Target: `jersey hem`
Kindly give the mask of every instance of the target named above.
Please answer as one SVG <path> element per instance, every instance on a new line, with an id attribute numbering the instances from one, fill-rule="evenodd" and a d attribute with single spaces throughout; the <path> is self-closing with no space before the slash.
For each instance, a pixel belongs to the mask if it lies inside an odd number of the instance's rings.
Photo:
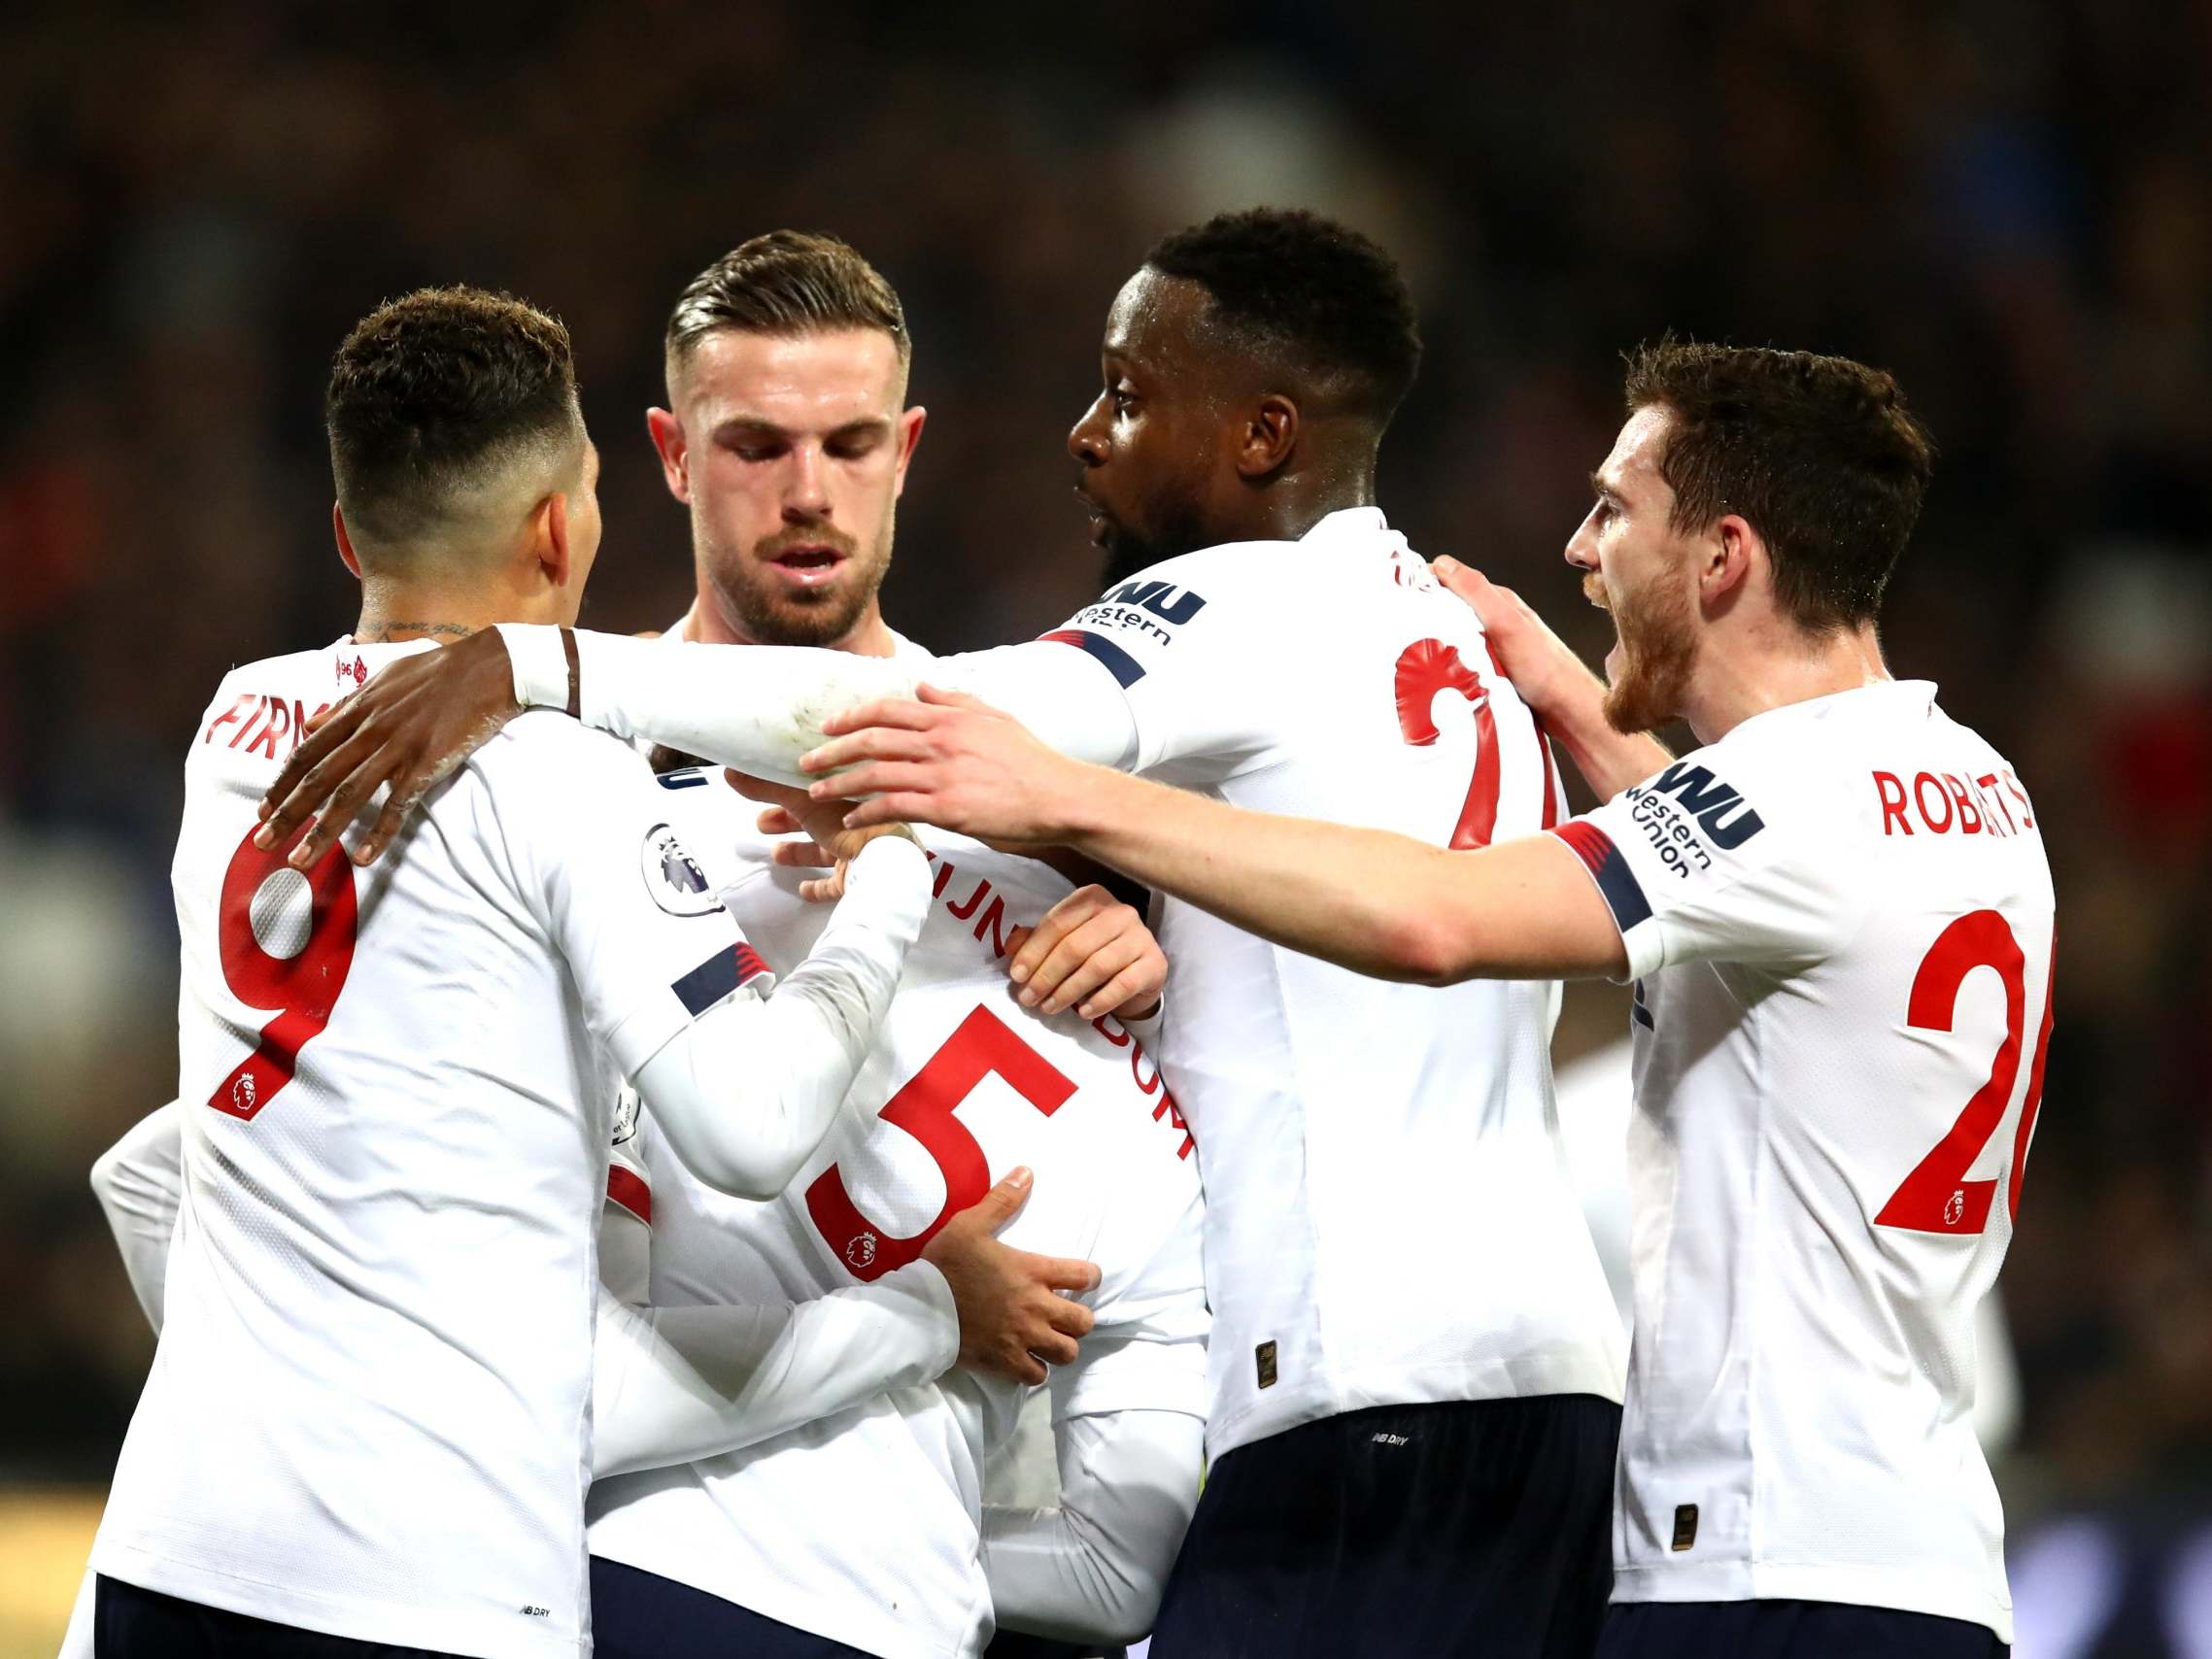
<path id="1" fill-rule="evenodd" d="M 1691 1565 L 1616 1566 L 1612 1599 L 1614 1603 L 1797 1600 L 1873 1607 L 1958 1619 L 1987 1627 L 2008 1645 L 2014 1640 L 2012 1604 L 1954 1577 L 1828 1565 L 1725 1562 Z"/>
<path id="2" fill-rule="evenodd" d="M 448 1608 L 434 1612 L 394 1609 L 390 1604 L 323 1596 L 182 1562 L 121 1539 L 98 1540 L 88 1563 L 95 1573 L 141 1588 L 221 1610 L 350 1640 L 462 1655 L 469 1659 L 586 1659 L 592 1650 L 589 1636 L 512 1628 L 505 1620 L 525 1616 Z"/>
<path id="3" fill-rule="evenodd" d="M 1300 1388 L 1208 1421 L 1207 1454 L 1214 1461 L 1242 1446 L 1327 1417 L 1377 1406 L 1589 1394 L 1620 1405 L 1623 1395 L 1623 1377 L 1595 1355 L 1578 1354 L 1548 1362 L 1429 1368 L 1410 1372 L 1397 1368 L 1378 1372 L 1364 1371 L 1318 1378 Z"/>

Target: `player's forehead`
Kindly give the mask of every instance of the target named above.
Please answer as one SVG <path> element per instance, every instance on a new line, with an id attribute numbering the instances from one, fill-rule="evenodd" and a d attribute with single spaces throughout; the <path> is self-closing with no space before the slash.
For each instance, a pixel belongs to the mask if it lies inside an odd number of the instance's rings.
<path id="1" fill-rule="evenodd" d="M 1102 340 L 1102 356 L 1154 371 L 1170 371 L 1187 365 L 1204 321 L 1205 291 L 1187 279 L 1168 276 L 1147 266 L 1140 268 L 1122 287 L 1110 307 Z"/>
<path id="2" fill-rule="evenodd" d="M 728 421 L 756 422 L 795 433 L 832 431 L 862 420 L 894 418 L 900 411 L 905 375 L 895 344 L 887 333 L 870 329 L 834 329 L 787 335 L 725 327 L 697 340 L 687 360 L 675 369 L 673 390 L 684 420 L 710 427 Z"/>
<path id="3" fill-rule="evenodd" d="M 1618 432 L 1612 449 L 1593 476 L 1595 483 L 1627 500 L 1635 500 L 1668 489 L 1660 472 L 1671 422 L 1670 412 L 1661 406 L 1651 405 L 1636 410 Z"/>

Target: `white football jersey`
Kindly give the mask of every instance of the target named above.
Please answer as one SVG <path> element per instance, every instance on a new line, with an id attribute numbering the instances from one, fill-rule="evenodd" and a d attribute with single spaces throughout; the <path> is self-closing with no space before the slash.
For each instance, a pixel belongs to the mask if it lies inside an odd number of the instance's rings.
<path id="1" fill-rule="evenodd" d="M 1386 1404 L 1576 1393 L 1620 1399 L 1623 1346 L 1605 1279 L 1562 1162 L 1548 1052 L 1559 999 L 1556 982 L 1475 982 L 1443 990 L 1380 982 L 1276 946 L 1173 899 L 1161 906 L 1156 927 L 1174 972 L 1160 1057 L 1197 1136 L 1207 1197 L 1207 1279 L 1214 1311 L 1208 1448 L 1212 1456 L 1317 1417 Z M 1119 680 L 1139 731 L 1135 769 L 1244 807 L 1392 830 L 1440 845 L 1477 847 L 1557 824 L 1560 798 L 1548 743 L 1490 655 L 1480 623 L 1372 507 L 1332 514 L 1299 542 L 1219 545 L 1153 566 L 1045 636 L 1087 651 Z"/>
<path id="2" fill-rule="evenodd" d="M 257 802 L 313 712 L 421 645 L 340 645 L 234 669 L 204 717 L 187 762 L 187 803 L 172 874 L 182 941 L 180 1037 L 184 1192 L 168 1269 L 165 1329 L 116 1473 L 92 1560 L 99 1573 L 187 1600 L 357 1640 L 477 1655 L 576 1655 L 589 1649 L 584 1515 L 598 1217 L 617 1084 L 750 971 L 737 929 L 672 836 L 651 775 L 624 745 L 557 716 L 522 716 L 430 794 L 390 859 L 360 870 L 335 850 L 304 877 L 251 845 Z"/>
<path id="3" fill-rule="evenodd" d="M 660 1305 L 802 1300 L 877 1276 L 916 1257 L 937 1227 L 1019 1163 L 1037 1173 L 1030 1202 L 1001 1236 L 1019 1248 L 1096 1261 L 1105 1277 L 1088 1301 L 1099 1321 L 1076 1365 L 1054 1371 L 1055 1409 L 1062 1417 L 1135 1408 L 1204 1413 L 1206 1331 L 1199 1188 L 1191 1138 L 1150 1055 L 1113 1019 L 1041 1018 L 1018 1005 L 1004 968 L 1012 929 L 1038 921 L 1071 885 L 1044 865 L 925 830 L 936 872 L 935 900 L 873 1051 L 848 1098 L 844 1119 L 782 1198 L 762 1204 L 730 1198 L 697 1182 L 646 1125 L 642 1140 L 652 1229 L 652 1300 Z M 1025 1392 L 1017 1383 L 954 1372 L 936 1385 L 902 1390 L 737 1454 L 602 1481 L 591 1493 L 591 1552 L 697 1587 L 782 1622 L 890 1659 L 936 1659 L 979 1653 L 993 1627 L 978 1540 L 983 1457 L 1010 1434 Z M 803 872 L 771 867 L 754 805 L 727 790 L 715 769 L 664 776 L 671 822 L 701 858 L 747 934 L 772 965 L 802 959 L 828 911 L 796 897 Z"/>
<path id="4" fill-rule="evenodd" d="M 1889 1607 L 1975 1621 L 2011 1640 L 1999 1501 L 1974 1433 L 1976 1306 L 1992 1285 L 2012 1232 L 2051 1032 L 2053 883 L 2028 796 L 2003 757 L 1936 707 L 1932 685 L 1885 683 L 1766 711 L 1558 832 L 1587 864 L 1621 929 L 1633 979 L 1636 1097 L 1629 1145 L 1635 1316 L 1616 1507 L 1616 1600 L 1796 1598 Z"/>

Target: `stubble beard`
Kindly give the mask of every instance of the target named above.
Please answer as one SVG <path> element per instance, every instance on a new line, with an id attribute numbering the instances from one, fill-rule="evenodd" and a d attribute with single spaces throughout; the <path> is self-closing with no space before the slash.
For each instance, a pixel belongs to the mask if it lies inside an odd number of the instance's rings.
<path id="1" fill-rule="evenodd" d="M 1621 668 L 1606 692 L 1602 711 L 1609 725 L 1623 734 L 1646 732 L 1667 724 L 1681 713 L 1698 647 L 1688 581 L 1664 577 L 1656 580 L 1632 602 L 1617 607 L 1605 603 L 1615 620 L 1621 646 Z M 1598 581 L 1594 572 L 1585 584 L 1586 590 Z"/>
<path id="2" fill-rule="evenodd" d="M 766 646 L 836 647 L 855 629 L 879 591 L 890 563 L 895 508 L 888 508 L 874 537 L 866 541 L 819 526 L 780 530 L 733 558 L 708 555 L 709 584 L 724 619 L 740 637 Z M 780 545 L 810 539 L 829 540 L 847 556 L 836 583 L 815 590 L 788 590 L 764 566 Z"/>
<path id="3" fill-rule="evenodd" d="M 1148 524 L 1141 531 L 1124 520 L 1109 520 L 1101 573 L 1101 586 L 1108 590 L 1153 565 L 1216 543 L 1224 538 L 1209 534 L 1196 501 L 1161 493 L 1144 503 Z"/>

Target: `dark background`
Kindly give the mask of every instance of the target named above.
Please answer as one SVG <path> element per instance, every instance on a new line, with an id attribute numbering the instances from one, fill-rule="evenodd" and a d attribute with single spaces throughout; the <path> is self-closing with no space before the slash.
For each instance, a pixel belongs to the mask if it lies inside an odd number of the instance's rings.
<path id="1" fill-rule="evenodd" d="M 932 416 L 906 496 L 887 614 L 938 649 L 1023 638 L 1062 620 L 1094 583 L 1063 434 L 1096 389 L 1095 339 L 1112 292 L 1157 236 L 1220 208 L 1272 202 L 1338 213 L 1394 249 L 1421 296 L 1430 358 L 1384 452 L 1383 503 L 1419 549 L 1482 564 L 1599 651 L 1607 634 L 1558 559 L 1617 421 L 1618 353 L 1660 329 L 1852 354 L 1896 371 L 1944 449 L 1934 492 L 1887 611 L 1889 657 L 2010 756 L 2035 796 L 2061 895 L 2059 1012 L 2043 1113 L 2005 1286 L 2025 1394 L 2020 1439 L 2003 1462 L 2027 1654 L 2212 1653 L 2211 987 L 2204 945 L 2212 876 L 2212 8 L 2203 4 L 1446 6 L 1429 4 L 827 6 L 463 3 L 373 8 L 268 4 L 35 7 L 0 15 L 0 1285 L 1 1532 L 66 1483 L 103 1482 L 151 1347 L 84 1180 L 90 1160 L 128 1121 L 175 1093 L 169 858 L 192 722 L 229 663 L 331 639 L 352 623 L 354 591 L 331 547 L 319 397 L 331 348 L 374 302 L 419 284 L 463 280 L 516 290 L 570 322 L 604 467 L 606 541 L 586 620 L 608 629 L 664 626 L 689 601 L 686 521 L 663 491 L 640 417 L 659 396 L 659 330 L 682 282 L 728 246 L 777 224 L 838 231 L 902 290 L 917 343 L 912 392 Z M 1577 991 L 1562 1048 L 1611 1034 L 1616 1005 Z"/>

